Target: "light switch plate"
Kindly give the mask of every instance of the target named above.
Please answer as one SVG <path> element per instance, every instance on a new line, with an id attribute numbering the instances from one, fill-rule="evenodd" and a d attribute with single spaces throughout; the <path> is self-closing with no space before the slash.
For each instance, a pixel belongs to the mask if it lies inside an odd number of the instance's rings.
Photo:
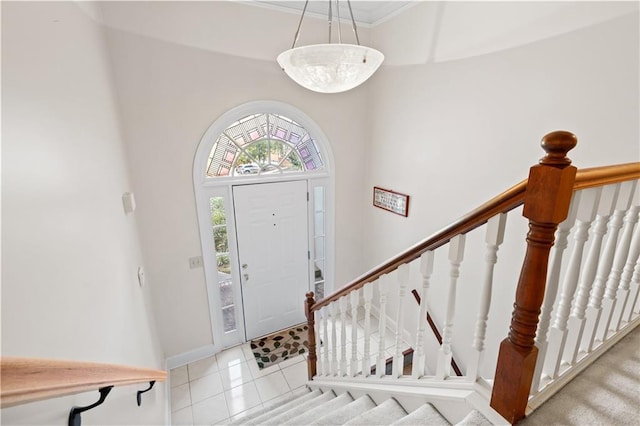
<path id="1" fill-rule="evenodd" d="M 130 192 L 127 192 L 122 195 L 122 200 L 125 213 L 132 213 L 134 212 L 136 207 L 135 202 L 134 194 Z"/>
<path id="2" fill-rule="evenodd" d="M 202 257 L 198 256 L 199 257 L 195 257 L 189 258 L 189 265 L 191 269 L 199 268 L 203 266 L 203 261 Z"/>

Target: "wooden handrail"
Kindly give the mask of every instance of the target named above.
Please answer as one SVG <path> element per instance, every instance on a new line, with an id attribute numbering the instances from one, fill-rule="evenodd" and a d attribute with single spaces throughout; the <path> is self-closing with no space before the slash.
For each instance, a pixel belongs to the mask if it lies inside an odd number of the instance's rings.
<path id="1" fill-rule="evenodd" d="M 420 257 L 424 252 L 435 249 L 447 243 L 452 238 L 457 235 L 466 233 L 484 224 L 492 217 L 499 213 L 507 212 L 523 203 L 526 186 L 526 180 L 519 183 L 436 233 L 389 260 L 357 278 L 340 290 L 322 299 L 314 304 L 312 310 L 315 311 L 335 301 L 354 290 L 358 289 L 368 283 L 376 280 L 383 275 L 393 271 L 403 264 L 408 263 Z"/>
<path id="2" fill-rule="evenodd" d="M 636 179 L 640 179 L 640 162 L 635 162 L 609 166 L 580 169 L 577 173 L 573 189 L 576 190 L 607 185 Z"/>
<path id="3" fill-rule="evenodd" d="M 108 364 L 72 361 L 30 358 L 2 357 L 0 361 L 0 406 L 3 408 L 36 401 L 94 390 L 111 385 L 117 386 L 166 380 L 166 371 L 127 366 Z"/>
<path id="4" fill-rule="evenodd" d="M 315 311 L 323 307 L 370 282 L 377 280 L 383 275 L 391 272 L 401 265 L 413 261 L 429 250 L 433 250 L 449 242 L 454 236 L 467 233 L 485 223 L 489 219 L 497 214 L 507 212 L 523 204 L 526 190 L 527 180 L 523 180 L 446 227 L 375 268 L 357 278 L 338 291 L 318 301 L 312 306 L 311 310 Z M 577 172 L 574 188 L 576 190 L 616 183 L 634 179 L 640 179 L 640 162 L 583 169 Z"/>

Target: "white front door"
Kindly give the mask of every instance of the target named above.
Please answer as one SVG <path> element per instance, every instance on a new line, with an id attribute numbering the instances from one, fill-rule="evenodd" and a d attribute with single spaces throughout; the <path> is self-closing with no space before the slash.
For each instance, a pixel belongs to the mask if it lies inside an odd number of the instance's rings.
<path id="1" fill-rule="evenodd" d="M 302 181 L 283 182 L 234 186 L 233 193 L 240 272 L 245 321 L 246 338 L 248 340 L 301 323 L 305 321 L 304 308 L 305 293 L 309 290 L 309 262 L 307 194 L 307 181 Z"/>

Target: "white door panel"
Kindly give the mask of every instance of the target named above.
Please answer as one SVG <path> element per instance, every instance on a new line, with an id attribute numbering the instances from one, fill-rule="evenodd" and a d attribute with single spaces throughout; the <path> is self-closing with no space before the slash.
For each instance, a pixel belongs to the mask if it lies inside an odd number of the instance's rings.
<path id="1" fill-rule="evenodd" d="M 233 186 L 237 238 L 245 320 L 246 335 L 247 339 L 258 337 L 305 321 L 303 306 L 305 294 L 309 290 L 307 186 L 306 181 L 294 181 L 240 186 Z"/>

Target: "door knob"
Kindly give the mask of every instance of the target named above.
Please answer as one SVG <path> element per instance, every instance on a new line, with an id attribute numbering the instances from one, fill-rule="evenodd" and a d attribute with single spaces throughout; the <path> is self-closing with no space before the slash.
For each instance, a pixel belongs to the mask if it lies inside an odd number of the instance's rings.
<path id="1" fill-rule="evenodd" d="M 247 269 L 248 265 L 246 264 L 242 264 L 242 269 Z"/>
<path id="2" fill-rule="evenodd" d="M 248 281 L 249 277 L 249 276 L 248 274 L 244 274 L 243 277 L 245 281 Z"/>

